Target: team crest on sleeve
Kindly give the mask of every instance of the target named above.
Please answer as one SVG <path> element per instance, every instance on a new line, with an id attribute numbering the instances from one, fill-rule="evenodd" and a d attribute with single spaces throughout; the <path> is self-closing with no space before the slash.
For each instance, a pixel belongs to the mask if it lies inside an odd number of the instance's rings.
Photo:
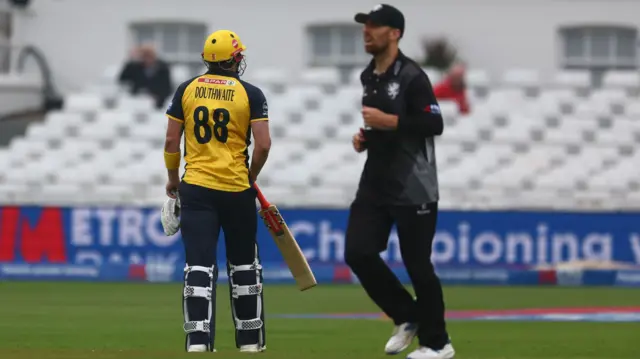
<path id="1" fill-rule="evenodd" d="M 399 93 L 400 88 L 400 84 L 397 82 L 390 82 L 387 88 L 387 90 L 388 94 L 391 99 L 395 99 Z"/>
<path id="2" fill-rule="evenodd" d="M 267 101 L 264 101 L 263 104 L 262 108 L 263 110 L 263 116 L 267 116 L 268 114 L 268 106 Z"/>
<path id="3" fill-rule="evenodd" d="M 427 105 L 425 108 L 425 112 L 428 112 L 436 114 L 441 114 L 441 111 L 439 105 L 435 104 L 430 104 L 432 105 Z"/>

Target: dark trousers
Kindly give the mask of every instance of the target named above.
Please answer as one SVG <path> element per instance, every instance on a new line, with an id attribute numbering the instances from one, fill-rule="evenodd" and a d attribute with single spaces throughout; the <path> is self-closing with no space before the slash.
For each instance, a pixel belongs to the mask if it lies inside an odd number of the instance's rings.
<path id="1" fill-rule="evenodd" d="M 217 246 L 220 229 L 224 231 L 228 273 L 230 263 L 236 266 L 253 264 L 255 260 L 259 260 L 256 238 L 257 232 L 256 191 L 250 188 L 242 192 L 223 192 L 189 184 L 183 181 L 180 185 L 179 190 L 181 205 L 181 233 L 185 251 L 186 263 L 190 266 L 201 266 L 210 267 L 216 263 Z M 264 315 L 262 296 L 252 295 L 231 299 L 235 314 L 242 321 L 256 318 L 258 306 L 261 314 Z M 264 325 L 261 329 L 245 330 L 236 330 L 236 345 L 264 343 Z M 206 299 L 200 298 L 189 298 L 188 304 L 190 320 L 202 320 L 206 318 L 208 306 Z M 262 271 L 257 279 L 255 271 L 243 271 L 233 274 L 234 285 L 253 285 L 262 283 Z M 207 337 L 206 333 L 191 333 L 191 344 L 205 344 L 214 336 L 215 315 L 212 320 L 212 337 Z M 203 285 L 202 280 L 200 282 L 188 285 Z M 215 289 L 213 293 L 215 299 Z"/>
<path id="2" fill-rule="evenodd" d="M 418 206 L 380 206 L 364 203 L 355 202 L 351 205 L 346 236 L 345 260 L 359 280 L 369 296 L 397 325 L 407 322 L 418 324 L 418 337 L 421 345 L 437 349 L 445 345 L 448 340 L 444 316 L 445 311 L 442 288 L 431 261 L 432 245 L 437 222 L 438 207 L 437 203 L 428 204 L 425 208 Z M 390 232 L 395 223 L 397 229 L 402 258 L 416 293 L 417 302 L 404 287 L 379 255 L 386 249 Z"/>

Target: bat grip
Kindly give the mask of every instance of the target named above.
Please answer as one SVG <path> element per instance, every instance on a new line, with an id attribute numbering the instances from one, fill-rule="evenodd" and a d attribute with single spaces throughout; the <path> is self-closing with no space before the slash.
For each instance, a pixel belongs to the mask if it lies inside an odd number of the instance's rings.
<path id="1" fill-rule="evenodd" d="M 255 189 L 257 193 L 257 197 L 260 203 L 260 206 L 263 208 L 267 208 L 271 205 L 270 204 L 266 198 L 265 198 L 257 184 L 258 183 L 254 183 L 253 186 Z"/>

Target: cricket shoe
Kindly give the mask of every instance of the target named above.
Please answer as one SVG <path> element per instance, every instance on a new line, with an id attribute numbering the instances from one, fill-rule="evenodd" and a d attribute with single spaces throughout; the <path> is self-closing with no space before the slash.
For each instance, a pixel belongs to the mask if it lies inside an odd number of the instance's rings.
<path id="1" fill-rule="evenodd" d="M 267 349 L 266 348 L 265 346 L 261 347 L 257 344 L 254 344 L 250 345 L 244 345 L 240 346 L 240 352 L 251 353 L 257 353 L 262 352 Z"/>
<path id="2" fill-rule="evenodd" d="M 455 355 L 455 351 L 450 341 L 443 348 L 439 350 L 435 350 L 427 347 L 422 346 L 417 349 L 409 354 L 408 353 L 407 359 L 453 359 Z"/>
<path id="3" fill-rule="evenodd" d="M 189 346 L 187 351 L 190 352 L 206 352 L 207 350 L 207 346 L 204 344 L 195 344 Z"/>
<path id="4" fill-rule="evenodd" d="M 411 323 L 403 323 L 395 326 L 391 337 L 386 344 L 385 348 L 385 352 L 390 355 L 398 354 L 403 351 L 411 344 L 417 333 L 418 325 Z"/>

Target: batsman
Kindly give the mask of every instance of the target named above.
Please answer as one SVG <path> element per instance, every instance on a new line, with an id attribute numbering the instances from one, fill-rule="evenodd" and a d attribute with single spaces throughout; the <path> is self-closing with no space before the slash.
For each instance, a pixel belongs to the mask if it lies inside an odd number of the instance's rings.
<path id="1" fill-rule="evenodd" d="M 169 197 L 162 208 L 162 224 L 167 235 L 172 235 L 180 229 L 184 246 L 186 263 L 184 270 L 183 309 L 186 338 L 185 348 L 187 352 L 215 351 L 216 288 L 218 276 L 216 257 L 218 238 L 221 228 L 224 234 L 226 247 L 226 268 L 229 280 L 232 317 L 234 322 L 236 347 L 242 352 L 260 352 L 266 349 L 263 297 L 262 270 L 256 240 L 257 233 L 256 190 L 252 187 L 267 159 L 271 142 L 268 123 L 268 105 L 263 93 L 259 88 L 239 79 L 246 66 L 243 52 L 247 49 L 235 32 L 222 30 L 210 34 L 205 42 L 202 57 L 208 72 L 180 84 L 166 112 L 168 119 L 164 156 L 168 177 L 166 192 Z M 183 176 L 179 179 L 179 168 L 181 160 L 180 144 L 183 133 L 185 169 Z M 250 163 L 248 151 L 252 134 L 254 139 L 254 149 Z"/>

